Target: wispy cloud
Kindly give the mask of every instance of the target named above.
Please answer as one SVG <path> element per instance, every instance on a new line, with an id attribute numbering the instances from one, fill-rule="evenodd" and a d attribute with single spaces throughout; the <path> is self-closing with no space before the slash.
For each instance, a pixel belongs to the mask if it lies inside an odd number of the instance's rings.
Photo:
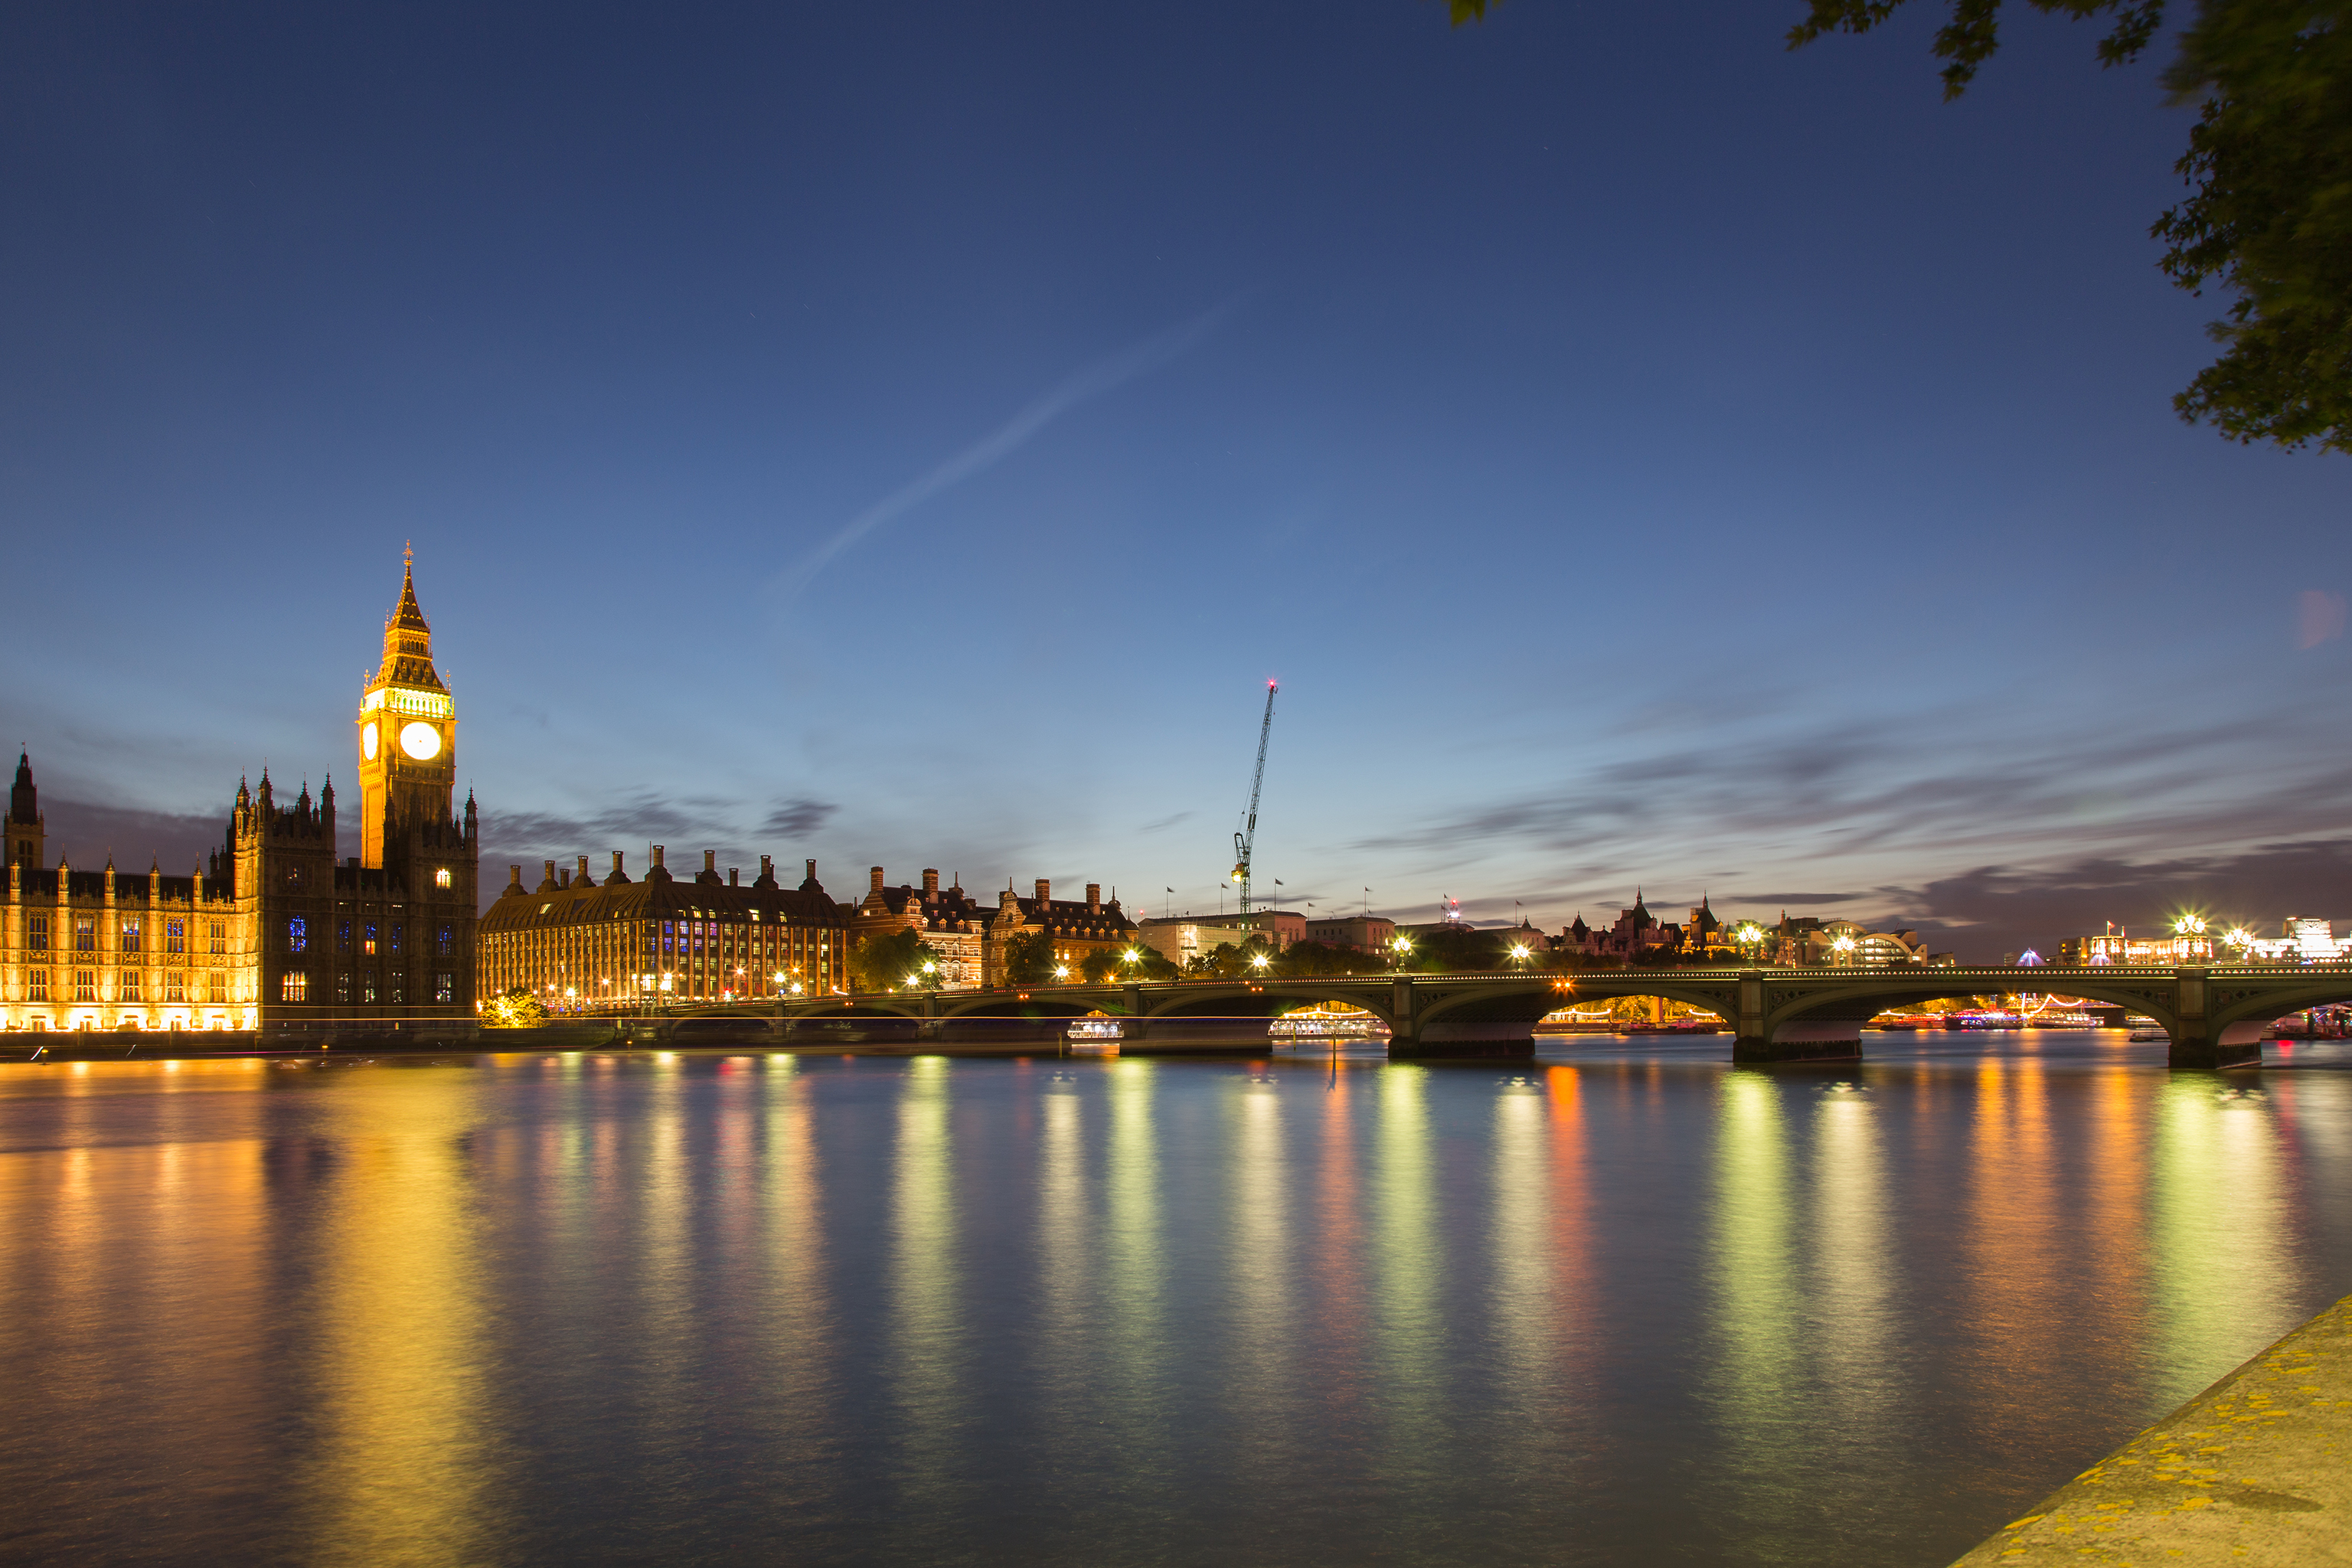
<path id="1" fill-rule="evenodd" d="M 795 797 L 777 804 L 760 826 L 762 833 L 799 837 L 814 833 L 839 809 L 835 805 L 804 797 Z"/>
<path id="2" fill-rule="evenodd" d="M 782 600 L 791 602 L 829 564 L 875 530 L 908 513 L 940 493 L 997 465 L 1066 413 L 1181 356 L 1194 347 L 1231 312 L 1235 302 L 1228 301 L 1145 338 L 1108 357 L 1082 368 L 1018 412 L 1002 426 L 865 510 L 776 581 Z"/>
<path id="3" fill-rule="evenodd" d="M 1139 835 L 1156 833 L 1185 821 L 1197 815 L 1192 811 L 1183 811 L 1145 825 L 1135 830 Z"/>

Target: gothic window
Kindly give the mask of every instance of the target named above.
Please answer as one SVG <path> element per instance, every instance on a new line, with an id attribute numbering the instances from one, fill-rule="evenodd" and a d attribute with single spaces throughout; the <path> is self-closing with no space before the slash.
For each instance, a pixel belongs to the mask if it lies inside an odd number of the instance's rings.
<path id="1" fill-rule="evenodd" d="M 74 946 L 76 951 L 87 952 L 95 951 L 95 925 L 93 917 L 80 916 L 74 919 Z"/>
<path id="2" fill-rule="evenodd" d="M 307 997 L 307 974 L 301 972 L 289 972 L 281 976 L 281 1001 L 287 1003 L 304 1003 Z"/>
<path id="3" fill-rule="evenodd" d="M 450 972 L 439 972 L 436 973 L 434 1000 L 437 1003 L 451 1003 L 454 999 L 454 977 Z"/>
<path id="4" fill-rule="evenodd" d="M 117 1001 L 130 1003 L 140 1003 L 143 1001 L 142 991 L 142 973 L 136 970 L 121 970 L 118 977 Z"/>
<path id="5" fill-rule="evenodd" d="M 290 865 L 286 868 L 285 883 L 289 888 L 299 888 L 302 878 L 302 868 L 298 865 Z"/>
<path id="6" fill-rule="evenodd" d="M 168 1003 L 184 1003 L 186 999 L 184 972 L 173 969 L 166 973 L 166 993 L 164 1000 Z"/>
<path id="7" fill-rule="evenodd" d="M 299 954 L 307 950 L 307 924 L 305 917 L 296 916 L 288 921 L 288 952 Z"/>
<path id="8" fill-rule="evenodd" d="M 215 954 L 226 952 L 226 922 L 218 920 L 209 921 L 209 951 Z"/>
<path id="9" fill-rule="evenodd" d="M 437 868 L 434 879 L 436 888 L 446 889 L 452 886 L 452 876 L 447 868 Z"/>
<path id="10" fill-rule="evenodd" d="M 127 917 L 122 920 L 121 927 L 121 952 L 136 952 L 142 951 L 142 929 L 140 920 L 135 917 Z"/>
<path id="11" fill-rule="evenodd" d="M 450 957 L 454 949 L 454 929 L 452 924 L 445 922 L 440 924 L 437 930 L 436 956 Z"/>
<path id="12" fill-rule="evenodd" d="M 377 977 L 372 973 L 362 976 L 362 998 L 365 1003 L 373 1004 L 378 1000 L 378 987 Z"/>
<path id="13" fill-rule="evenodd" d="M 368 921 L 362 923 L 362 952 L 369 956 L 373 956 L 377 951 L 378 923 L 373 921 Z"/>
<path id="14" fill-rule="evenodd" d="M 31 950 L 47 951 L 49 946 L 49 921 L 47 915 L 37 914 L 30 917 L 27 945 Z"/>
<path id="15" fill-rule="evenodd" d="M 75 1000 L 79 1002 L 93 1002 L 97 1001 L 95 971 L 89 970 L 76 970 L 75 974 Z"/>
<path id="16" fill-rule="evenodd" d="M 351 999 L 351 985 L 352 976 L 348 970 L 338 973 L 336 977 L 336 1001 L 340 1004 L 348 1004 Z"/>
<path id="17" fill-rule="evenodd" d="M 206 1000 L 214 1004 L 226 1004 L 229 1000 L 226 973 L 219 971 L 210 973 Z"/>
<path id="18" fill-rule="evenodd" d="M 33 969 L 28 972 L 28 1001 L 45 1003 L 48 1001 L 48 972 L 45 969 Z"/>
<path id="19" fill-rule="evenodd" d="M 404 973 L 395 972 L 391 977 L 391 1002 L 396 1005 L 404 1003 Z"/>
<path id="20" fill-rule="evenodd" d="M 185 922 L 179 919 L 168 919 L 165 927 L 165 952 L 172 953 L 182 953 L 186 951 Z"/>
<path id="21" fill-rule="evenodd" d="M 390 952 L 396 955 L 401 953 L 404 931 L 404 922 L 392 922 L 390 930 Z"/>

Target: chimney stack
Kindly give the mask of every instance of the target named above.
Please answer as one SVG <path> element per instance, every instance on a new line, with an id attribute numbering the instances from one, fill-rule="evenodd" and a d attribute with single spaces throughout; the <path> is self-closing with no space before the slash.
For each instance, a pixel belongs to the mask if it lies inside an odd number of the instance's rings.
<path id="1" fill-rule="evenodd" d="M 715 856 L 715 850 L 706 850 L 704 872 L 715 877 L 716 873 Z"/>
<path id="2" fill-rule="evenodd" d="M 760 857 L 762 879 L 772 880 L 773 875 L 773 868 L 772 857 L 765 855 Z"/>
<path id="3" fill-rule="evenodd" d="M 652 868 L 664 868 L 666 846 L 654 844 L 650 848 L 650 858 Z"/>
<path id="4" fill-rule="evenodd" d="M 807 880 L 814 881 L 816 877 L 816 860 L 813 858 L 805 859 L 806 876 Z"/>
<path id="5" fill-rule="evenodd" d="M 1050 880 L 1039 878 L 1034 883 L 1035 898 L 1041 904 L 1050 901 Z"/>
<path id="6" fill-rule="evenodd" d="M 925 901 L 933 903 L 937 901 L 940 889 L 940 872 L 935 868 L 926 868 L 922 873 L 922 881 Z"/>
<path id="7" fill-rule="evenodd" d="M 728 872 L 728 885 L 731 888 L 739 885 L 739 868 L 730 867 Z"/>
<path id="8" fill-rule="evenodd" d="M 870 890 L 877 893 L 883 890 L 885 879 L 885 868 L 880 866 L 870 867 Z"/>
<path id="9" fill-rule="evenodd" d="M 509 889 L 520 893 L 522 889 L 521 872 L 520 864 L 514 864 L 509 867 L 510 873 Z"/>
<path id="10" fill-rule="evenodd" d="M 623 875 L 624 866 L 624 858 L 623 852 L 614 851 L 613 858 L 612 878 L 616 879 Z"/>
<path id="11" fill-rule="evenodd" d="M 574 879 L 575 885 L 585 886 L 594 886 L 589 868 L 589 857 L 583 854 L 577 858 L 577 869 Z"/>
<path id="12" fill-rule="evenodd" d="M 557 884 L 559 890 L 568 890 L 572 885 L 572 871 L 568 868 L 564 868 L 558 874 Z"/>
<path id="13" fill-rule="evenodd" d="M 1100 912 L 1100 884 L 1089 883 L 1086 885 L 1087 904 L 1090 912 Z"/>

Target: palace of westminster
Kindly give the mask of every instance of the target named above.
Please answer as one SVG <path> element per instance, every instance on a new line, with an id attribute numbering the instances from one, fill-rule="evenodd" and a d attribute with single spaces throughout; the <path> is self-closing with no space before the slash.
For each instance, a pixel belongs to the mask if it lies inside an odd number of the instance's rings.
<path id="1" fill-rule="evenodd" d="M 433 666 L 430 629 L 415 597 L 412 564 L 358 709 L 359 855 L 341 857 L 332 782 L 281 805 L 266 771 L 256 789 L 240 781 L 221 847 L 189 876 L 51 865 L 29 755 L 20 755 L 5 819 L 6 903 L 0 914 L 0 1027 L 15 1030 L 373 1031 L 471 1025 L 487 998 L 523 990 L 559 1008 L 747 999 L 847 989 L 849 950 L 858 940 L 915 929 L 940 956 L 942 984 L 994 984 L 1010 939 L 1044 931 L 1063 962 L 1132 944 L 1138 928 L 1091 883 L 1083 900 L 1000 893 L 992 910 L 926 870 L 922 888 L 886 888 L 878 867 L 863 903 L 835 903 L 817 881 L 813 859 L 796 889 L 779 885 L 768 856 L 754 881 L 719 872 L 712 854 L 690 881 L 672 878 L 658 845 L 634 883 L 618 852 L 600 886 L 584 858 L 527 889 L 516 866 L 502 894 L 478 918 L 478 818 L 473 798 L 455 807 L 457 718 L 453 696 Z"/>

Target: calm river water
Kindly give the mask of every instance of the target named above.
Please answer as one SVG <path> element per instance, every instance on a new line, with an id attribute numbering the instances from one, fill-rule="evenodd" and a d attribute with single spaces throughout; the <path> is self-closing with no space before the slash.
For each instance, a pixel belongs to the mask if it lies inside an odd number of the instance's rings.
<path id="1" fill-rule="evenodd" d="M 0 1547 L 15 1560 L 379 1563 L 562 1561 L 1943 1563 L 2079 1467 L 2352 1286 L 2352 1067 L 2342 1046 L 2300 1048 L 2289 1070 L 2177 1077 L 2118 1034 L 1877 1039 L 1862 1070 L 1731 1070 L 1727 1038 L 1656 1045 L 1585 1038 L 1527 1069 L 1276 1058 L 1267 1061 L 527 1056 L 347 1065 L 212 1062 L 0 1068 Z"/>

